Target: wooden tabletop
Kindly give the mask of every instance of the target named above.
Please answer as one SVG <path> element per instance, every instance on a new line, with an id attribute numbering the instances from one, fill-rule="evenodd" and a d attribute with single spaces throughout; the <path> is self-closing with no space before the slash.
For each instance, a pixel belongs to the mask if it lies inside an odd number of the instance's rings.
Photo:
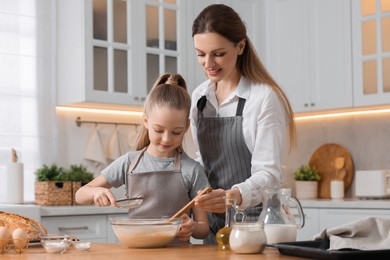
<path id="1" fill-rule="evenodd" d="M 87 260 L 92 259 L 90 260 L 108 259 L 113 260 L 146 259 L 159 259 L 163 260 L 178 259 L 196 259 L 200 260 L 217 259 L 229 259 L 233 260 L 250 259 L 265 259 L 269 260 L 286 259 L 300 259 L 298 258 L 279 254 L 278 250 L 272 248 L 268 248 L 261 254 L 237 254 L 231 251 L 220 251 L 216 246 L 206 245 L 172 245 L 163 248 L 145 249 L 134 249 L 128 248 L 122 244 L 97 243 L 93 243 L 90 252 L 80 252 L 71 247 L 63 254 L 49 254 L 40 246 L 29 247 L 24 253 L 18 254 L 12 250 L 0 255 L 0 259 L 35 259 L 39 260 L 50 259 L 63 259 L 76 260 L 80 259 Z"/>

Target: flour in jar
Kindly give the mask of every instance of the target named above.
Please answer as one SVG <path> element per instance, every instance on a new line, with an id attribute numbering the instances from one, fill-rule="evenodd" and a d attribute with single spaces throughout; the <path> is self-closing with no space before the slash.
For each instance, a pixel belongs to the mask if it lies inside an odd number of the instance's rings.
<path id="1" fill-rule="evenodd" d="M 270 244 L 274 243 L 287 242 L 296 241 L 297 229 L 296 225 L 288 224 L 266 224 L 264 227 L 267 239 L 267 243 Z"/>

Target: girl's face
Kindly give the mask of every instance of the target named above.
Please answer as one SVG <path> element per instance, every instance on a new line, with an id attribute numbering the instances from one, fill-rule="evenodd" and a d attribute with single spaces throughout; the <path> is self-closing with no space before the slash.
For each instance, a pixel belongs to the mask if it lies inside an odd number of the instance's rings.
<path id="1" fill-rule="evenodd" d="M 144 120 L 143 122 L 145 127 L 148 131 L 150 142 L 148 149 L 149 154 L 153 156 L 158 157 L 169 158 L 174 156 L 176 148 L 181 145 L 185 134 L 189 126 L 189 122 L 188 115 L 185 111 L 172 108 L 154 106 L 151 110 L 148 116 L 144 116 Z"/>
<path id="2" fill-rule="evenodd" d="M 242 54 L 245 44 L 245 40 L 243 40 L 235 46 L 231 41 L 217 33 L 212 33 L 208 32 L 194 35 L 194 43 L 198 58 L 198 61 L 204 70 L 207 76 L 211 81 L 216 82 L 234 79 L 239 76 L 239 72 L 236 66 L 238 55 Z"/>

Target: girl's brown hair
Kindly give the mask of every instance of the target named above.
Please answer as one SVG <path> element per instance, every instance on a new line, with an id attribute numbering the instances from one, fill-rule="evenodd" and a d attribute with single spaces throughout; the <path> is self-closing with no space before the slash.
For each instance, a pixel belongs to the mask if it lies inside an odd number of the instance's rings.
<path id="1" fill-rule="evenodd" d="M 270 87 L 275 91 L 283 105 L 285 111 L 288 118 L 290 144 L 290 148 L 296 146 L 296 134 L 293 111 L 287 97 L 283 91 L 270 75 L 260 60 L 255 49 L 247 35 L 246 27 L 240 17 L 232 8 L 222 4 L 214 4 L 205 8 L 197 17 L 193 22 L 192 31 L 192 36 L 199 34 L 210 32 L 219 34 L 229 40 L 236 46 L 244 38 L 246 43 L 242 55 L 238 56 L 237 63 L 236 65 L 240 73 L 254 83 L 264 84 Z"/>
<path id="2" fill-rule="evenodd" d="M 144 116 L 148 116 L 151 111 L 157 107 L 164 107 L 177 109 L 186 111 L 187 117 L 185 118 L 189 118 L 190 109 L 191 105 L 191 98 L 187 90 L 187 86 L 185 80 L 181 75 L 177 74 L 172 74 L 166 73 L 159 77 L 154 84 L 151 90 L 146 99 L 144 106 Z M 142 123 L 137 137 L 136 141 L 132 149 L 135 150 L 140 150 L 149 145 L 150 141 L 148 131 Z"/>

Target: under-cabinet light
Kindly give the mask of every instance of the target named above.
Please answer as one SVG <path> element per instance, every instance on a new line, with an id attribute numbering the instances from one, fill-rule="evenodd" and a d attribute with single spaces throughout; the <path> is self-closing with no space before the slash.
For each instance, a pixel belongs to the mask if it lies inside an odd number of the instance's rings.
<path id="1" fill-rule="evenodd" d="M 62 111 L 82 112 L 91 113 L 105 114 L 116 115 L 121 115 L 138 116 L 142 116 L 144 112 L 136 111 L 116 110 L 107 109 L 87 108 L 71 107 L 57 106 L 56 109 Z"/>
<path id="2" fill-rule="evenodd" d="M 385 108 L 387 109 L 378 109 L 368 110 L 354 111 L 340 112 L 336 112 L 324 114 L 310 115 L 296 116 L 295 119 L 297 121 L 303 120 L 318 119 L 325 118 L 340 117 L 347 116 L 362 115 L 377 114 L 386 113 L 390 113 L 390 108 Z"/>

